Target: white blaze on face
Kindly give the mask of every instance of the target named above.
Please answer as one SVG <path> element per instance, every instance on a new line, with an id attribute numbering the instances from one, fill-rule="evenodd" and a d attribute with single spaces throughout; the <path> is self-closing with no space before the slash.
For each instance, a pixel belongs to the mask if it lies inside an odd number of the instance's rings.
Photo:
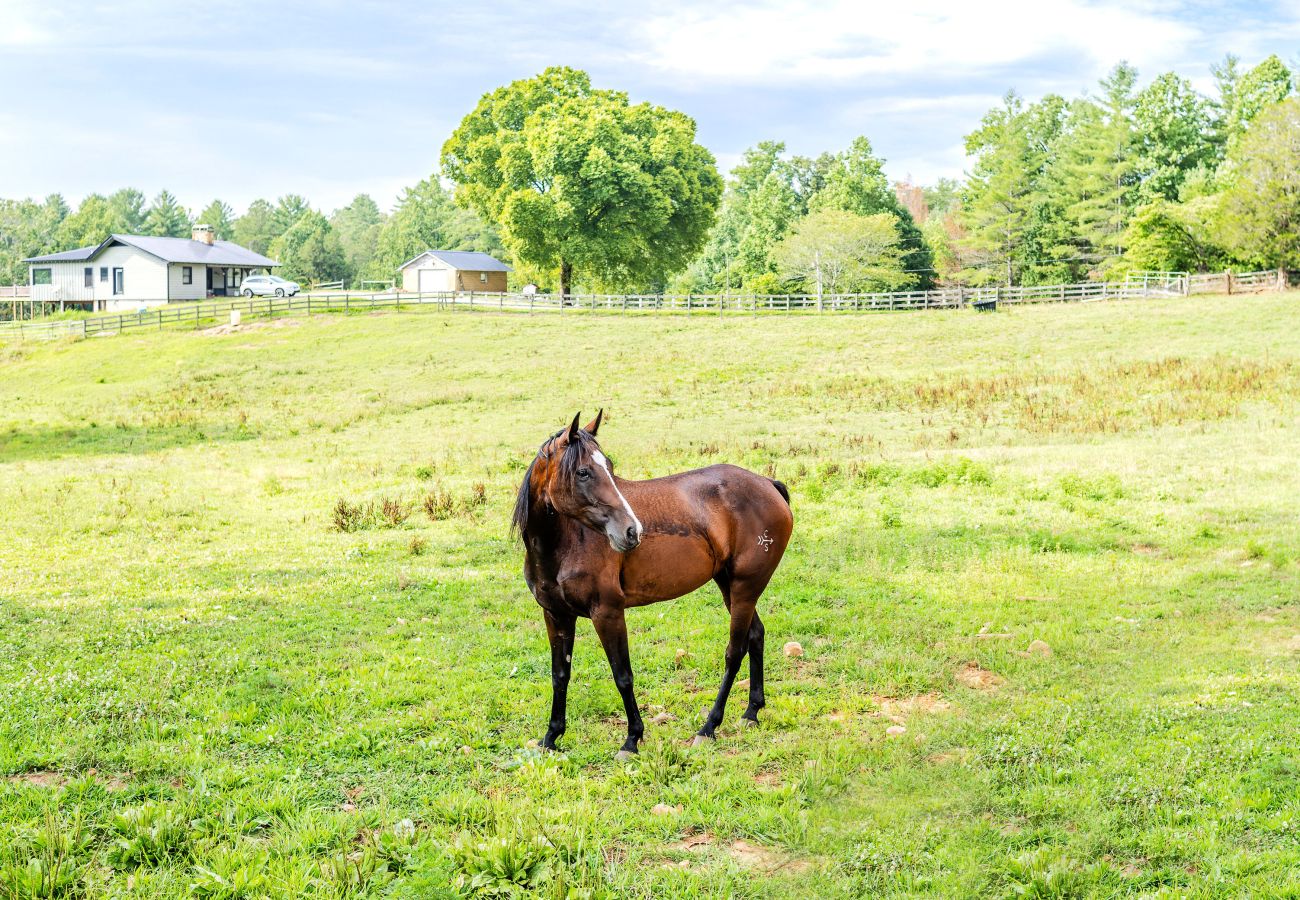
<path id="1" fill-rule="evenodd" d="M 643 529 L 642 525 L 630 506 L 630 505 L 615 483 L 606 458 L 599 450 L 593 451 L 593 457 L 595 461 L 605 473 L 623 505 L 625 510 L 634 523 L 637 531 L 638 537 L 643 533 Z"/>

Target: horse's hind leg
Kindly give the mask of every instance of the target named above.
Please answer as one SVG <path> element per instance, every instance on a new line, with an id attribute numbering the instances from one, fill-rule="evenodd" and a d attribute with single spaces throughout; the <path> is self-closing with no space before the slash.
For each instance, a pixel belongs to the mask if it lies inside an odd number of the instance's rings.
<path id="1" fill-rule="evenodd" d="M 730 634 L 725 656 L 725 665 L 723 679 L 714 703 L 695 739 L 697 744 L 714 737 L 715 730 L 724 717 L 726 703 L 740 666 L 750 646 L 750 631 L 755 615 L 755 604 L 762 587 L 756 591 L 748 590 L 744 582 L 734 579 L 730 585 Z"/>
<path id="2" fill-rule="evenodd" d="M 765 632 L 763 624 L 756 610 L 748 634 L 748 649 L 750 680 L 749 703 L 742 717 L 742 725 L 746 722 L 757 722 L 758 711 L 765 706 L 764 679 L 764 642 Z"/>

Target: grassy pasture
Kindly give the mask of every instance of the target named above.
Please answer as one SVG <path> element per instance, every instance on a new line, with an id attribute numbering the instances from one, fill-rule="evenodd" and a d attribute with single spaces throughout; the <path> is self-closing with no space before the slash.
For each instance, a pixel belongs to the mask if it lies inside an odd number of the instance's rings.
<path id="1" fill-rule="evenodd" d="M 391 313 L 258 322 L 234 333 L 177 332 L 0 350 L 0 896 L 738 896 L 1295 896 L 1300 893 L 1300 401 L 1300 307 L 1295 294 L 886 316 L 749 318 Z M 550 691 L 545 632 L 506 527 L 514 490 L 538 443 L 575 413 L 604 405 L 603 443 L 624 477 L 644 477 L 723 460 L 771 473 L 792 486 L 796 539 L 761 606 L 768 632 L 768 705 L 758 729 L 735 729 L 736 694 L 715 748 L 685 749 L 719 678 L 727 622 L 714 589 L 628 614 L 638 695 L 652 723 L 640 760 L 616 764 L 622 709 L 591 626 L 580 622 L 564 754 L 541 756 L 526 743 L 542 734 Z M 786 640 L 802 642 L 803 657 L 781 655 Z"/>

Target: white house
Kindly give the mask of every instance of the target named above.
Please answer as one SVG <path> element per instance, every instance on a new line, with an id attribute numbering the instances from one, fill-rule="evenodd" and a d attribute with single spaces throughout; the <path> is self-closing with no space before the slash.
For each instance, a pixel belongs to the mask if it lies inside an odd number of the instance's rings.
<path id="1" fill-rule="evenodd" d="M 476 291 L 480 292 L 503 293 L 507 291 L 507 273 L 512 270 L 510 266 L 483 252 L 428 250 L 398 267 L 402 277 L 402 291 L 427 293 Z"/>
<path id="2" fill-rule="evenodd" d="M 143 305 L 159 305 L 178 300 L 194 300 L 236 294 L 243 278 L 255 271 L 268 270 L 280 264 L 235 243 L 215 240 L 211 226 L 197 225 L 191 239 L 113 234 L 98 245 L 28 259 L 31 300 L 53 301 L 91 310 L 135 309 Z"/>

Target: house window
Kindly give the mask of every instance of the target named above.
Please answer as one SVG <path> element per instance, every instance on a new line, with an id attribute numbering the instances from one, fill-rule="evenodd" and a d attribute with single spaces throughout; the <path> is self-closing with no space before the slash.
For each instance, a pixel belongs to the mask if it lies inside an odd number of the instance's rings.
<path id="1" fill-rule="evenodd" d="M 112 294 L 117 295 L 124 294 L 124 272 L 123 268 L 114 267 L 112 271 L 113 276 L 112 289 Z"/>
<path id="2" fill-rule="evenodd" d="M 101 283 L 106 283 L 108 280 L 108 267 L 100 267 L 99 272 L 99 279 Z"/>
<path id="3" fill-rule="evenodd" d="M 241 269 L 234 269 L 232 272 L 232 282 L 231 286 L 237 288 L 241 286 L 245 271 Z"/>
<path id="4" fill-rule="evenodd" d="M 48 285 L 52 284 L 52 269 L 48 268 L 34 268 L 32 271 L 32 285 Z"/>
<path id="5" fill-rule="evenodd" d="M 479 276 L 480 282 L 486 284 L 488 280 L 487 272 L 481 272 Z"/>
<path id="6" fill-rule="evenodd" d="M 93 288 L 94 282 L 94 267 L 84 267 L 84 288 Z"/>
<path id="7" fill-rule="evenodd" d="M 192 285 L 192 267 L 188 266 L 184 266 L 182 269 L 182 283 L 185 285 Z"/>

